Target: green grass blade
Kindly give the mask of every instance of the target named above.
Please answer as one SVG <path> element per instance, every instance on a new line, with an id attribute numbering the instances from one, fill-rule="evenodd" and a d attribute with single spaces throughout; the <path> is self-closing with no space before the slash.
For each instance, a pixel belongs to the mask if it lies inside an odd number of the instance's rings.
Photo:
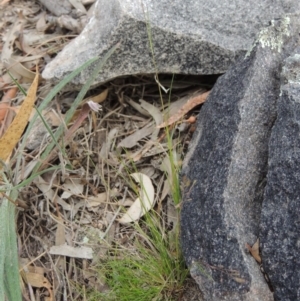
<path id="1" fill-rule="evenodd" d="M 20 183 L 14 186 L 14 188 L 18 190 L 19 189 L 28 185 L 36 178 L 41 175 L 47 172 L 56 170 L 60 169 L 60 166 L 52 166 L 52 167 L 45 169 L 33 174 L 29 177 L 24 180 Z M 1 193 L 1 189 L 0 191 Z"/>
<path id="2" fill-rule="evenodd" d="M 18 256 L 17 239 L 15 225 L 15 206 L 11 202 L 4 198 L 1 205 L 0 210 L 0 218 L 1 216 L 0 225 L 0 274 L 0 297 L 6 296 L 9 301 L 22 301 L 19 277 L 19 267 Z M 13 189 L 10 193 L 10 198 L 15 201 L 17 198 L 18 194 L 17 190 Z"/>
<path id="3" fill-rule="evenodd" d="M 17 240 L 16 229 L 15 225 L 16 221 L 15 214 L 15 206 L 10 202 L 8 202 L 7 211 L 7 215 L 9 219 L 8 225 L 7 238 L 6 253 L 6 257 L 4 269 L 5 285 L 6 293 L 8 300 L 15 301 L 20 301 L 22 300 L 20 284 L 19 267 L 18 255 Z M 12 200 L 17 200 L 18 193 L 15 189 L 11 192 L 10 196 Z"/>
<path id="4" fill-rule="evenodd" d="M 44 109 L 46 109 L 48 105 L 51 101 L 62 89 L 65 86 L 74 78 L 81 72 L 97 60 L 98 59 L 97 57 L 91 59 L 82 65 L 82 66 L 75 70 L 67 76 L 58 84 L 54 87 L 43 101 L 38 108 L 38 109 L 41 113 Z M 26 139 L 30 133 L 33 126 L 38 116 L 38 113 L 36 113 L 32 120 L 30 122 L 27 130 L 25 134 L 23 140 L 24 145 L 26 141 Z"/>
<path id="5" fill-rule="evenodd" d="M 28 95 L 27 94 L 26 92 L 16 79 L 14 78 L 12 74 L 8 71 L 8 73 L 13 82 L 15 83 L 24 96 Z"/>
<path id="6" fill-rule="evenodd" d="M 104 58 L 98 61 L 90 77 L 82 88 L 71 107 L 68 111 L 65 116 L 65 124 L 68 124 L 74 114 L 76 109 L 83 99 L 86 93 L 96 78 L 99 72 L 103 67 L 109 57 L 111 56 L 118 46 L 118 44 L 117 44 L 109 50 L 107 54 L 104 57 Z M 52 150 L 55 145 L 55 141 L 52 141 L 47 147 L 44 152 L 41 156 L 40 161 L 35 167 L 33 171 L 34 173 L 38 171 L 38 170 L 42 164 L 43 160 L 45 160 Z M 58 140 L 62 135 L 65 129 L 64 123 L 58 127 L 58 128 L 54 135 L 55 139 Z"/>
<path id="7" fill-rule="evenodd" d="M 5 261 L 6 255 L 5 257 L 6 245 L 6 241 L 5 237 L 6 231 L 6 222 L 5 224 L 6 212 L 5 207 L 7 207 L 7 202 L 6 204 L 4 199 L 2 205 L 1 203 L 0 212 L 0 300 L 4 300 L 5 291 L 4 286 L 4 269 Z"/>
<path id="8" fill-rule="evenodd" d="M 89 66 L 95 62 L 98 58 L 97 57 L 91 59 L 85 63 L 80 67 L 72 72 L 58 84 L 54 87 L 42 102 L 38 108 L 38 111 L 41 112 L 45 109 L 46 109 L 49 104 L 52 100 L 62 89 L 65 86 L 75 77 L 82 71 Z M 20 151 L 19 153 L 23 151 L 26 145 L 26 143 L 27 139 L 30 134 L 35 123 L 39 115 L 40 114 L 36 113 L 30 122 L 24 135 L 23 136 L 22 142 L 20 147 Z M 16 170 L 19 170 L 21 162 L 21 156 L 18 155 L 20 154 L 16 154 L 17 157 Z"/>

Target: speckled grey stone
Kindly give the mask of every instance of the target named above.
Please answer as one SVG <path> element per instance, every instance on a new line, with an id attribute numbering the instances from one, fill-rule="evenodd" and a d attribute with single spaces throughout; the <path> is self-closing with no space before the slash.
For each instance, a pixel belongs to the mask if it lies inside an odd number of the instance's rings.
<path id="1" fill-rule="evenodd" d="M 123 75 L 158 72 L 163 73 L 208 74 L 223 74 L 236 59 L 238 55 L 246 51 L 251 44 L 256 33 L 272 19 L 280 16 L 284 13 L 300 10 L 300 1 L 296 0 L 189 0 L 142 0 L 97 0 L 93 16 L 81 34 L 61 51 L 54 60 L 47 65 L 42 75 L 46 79 L 59 80 L 91 58 L 97 56 L 102 58 L 113 45 L 120 43 L 120 47 L 109 60 L 104 68 L 100 73 L 95 84 Z M 86 70 L 79 76 L 73 80 L 74 86 L 79 86 L 85 83 L 90 71 Z"/>
<path id="2" fill-rule="evenodd" d="M 67 15 L 71 14 L 72 10 L 74 10 L 74 8 L 70 2 L 71 1 L 65 0 L 37 0 L 44 6 L 52 13 L 56 16 Z"/>
<path id="3" fill-rule="evenodd" d="M 268 164 L 268 145 L 272 128 L 276 118 L 277 103 L 280 92 L 280 79 L 281 63 L 298 44 L 300 17 L 291 15 L 277 21 L 273 21 L 271 26 L 260 31 L 255 46 L 219 79 L 199 114 L 197 126 L 190 149 L 185 159 L 182 173 L 183 203 L 181 222 L 181 236 L 183 253 L 192 275 L 200 287 L 206 301 L 273 301 L 273 296 L 256 262 L 249 254 L 245 247 L 246 243 L 253 245 L 259 236 L 260 217 Z"/>
<path id="4" fill-rule="evenodd" d="M 261 223 L 261 244 L 263 263 L 264 268 L 268 275 L 274 288 L 275 301 L 293 301 L 300 300 L 300 42 L 298 49 L 296 49 L 294 54 L 285 61 L 282 74 L 282 78 L 281 95 L 278 104 L 278 116 L 274 127 L 272 131 L 269 147 L 269 157 L 267 183 L 262 210 Z"/>

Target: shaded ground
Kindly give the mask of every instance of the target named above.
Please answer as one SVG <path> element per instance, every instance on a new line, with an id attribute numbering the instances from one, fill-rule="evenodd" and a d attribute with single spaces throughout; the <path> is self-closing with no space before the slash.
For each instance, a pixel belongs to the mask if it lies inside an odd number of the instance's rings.
<path id="1" fill-rule="evenodd" d="M 64 142 L 62 153 L 57 153 L 46 162 L 46 166 L 61 166 L 61 169 L 45 173 L 20 190 L 21 197 L 17 223 L 19 238 L 19 252 L 22 266 L 39 284 L 30 278 L 24 288 L 24 298 L 31 301 L 33 295 L 42 300 L 50 300 L 52 294 L 56 300 L 83 300 L 82 287 L 103 291 L 108 288 L 101 281 L 96 267 L 100 259 L 105 260 L 113 247 L 117 246 L 134 251 L 135 244 L 138 239 L 135 227 L 117 222 L 125 210 L 131 206 L 136 198 L 136 187 L 129 174 L 136 172 L 142 173 L 151 179 L 155 194 L 155 212 L 162 217 L 160 227 L 168 237 L 179 221 L 171 195 L 172 175 L 170 160 L 179 169 L 195 128 L 194 120 L 188 118 L 198 114 L 199 106 L 183 115 L 178 122 L 171 125 L 168 132 L 155 128 L 158 124 L 179 112 L 187 101 L 195 95 L 208 90 L 216 77 L 208 77 L 159 75 L 160 88 L 154 79 L 154 75 L 116 79 L 88 92 L 86 100 L 92 99 L 103 106 L 100 112 L 90 112 L 84 121 L 77 118 L 83 112 L 84 102 L 71 123 L 79 125 L 71 135 L 71 139 Z M 54 22 L 43 23 L 46 19 L 43 8 L 34 2 L 17 1 L 7 4 L 2 4 L 0 11 L 0 29 L 1 35 L 0 46 L 2 50 L 1 67 L 0 95 L 15 86 L 5 69 L 9 66 L 11 73 L 26 91 L 32 81 L 38 59 L 40 72 L 46 64 L 71 38 L 72 32 L 60 27 Z M 40 122 L 35 128 L 27 144 L 27 149 L 23 154 L 23 165 L 19 175 L 25 179 L 30 171 L 30 163 L 38 158 L 50 139 L 49 131 Z M 62 121 L 65 113 L 72 104 L 78 92 L 69 90 L 58 95 L 43 115 L 54 131 Z M 193 280 L 188 279 L 182 291 L 175 294 L 174 299 L 188 301 L 201 299 L 201 294 Z M 55 255 L 49 252 L 51 247 L 64 245 L 74 247 L 86 247 L 94 251 L 93 259 L 85 258 L 82 254 L 73 257 L 63 256 L 71 250 L 61 247 Z M 37 103 L 46 96 L 52 87 L 49 83 L 40 81 Z M 18 106 L 22 101 L 22 95 L 19 91 L 16 96 L 10 100 L 12 106 Z M 10 122 L 7 118 L 2 120 L 2 133 Z M 7 41 L 11 41 L 14 47 L 6 48 Z M 171 157 L 168 136 L 172 141 Z M 169 93 L 164 93 L 162 88 L 171 89 Z"/>

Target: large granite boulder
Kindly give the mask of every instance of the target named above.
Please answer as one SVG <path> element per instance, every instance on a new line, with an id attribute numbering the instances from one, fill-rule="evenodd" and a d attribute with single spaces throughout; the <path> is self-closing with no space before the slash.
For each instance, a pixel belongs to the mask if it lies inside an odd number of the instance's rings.
<path id="1" fill-rule="evenodd" d="M 269 158 L 267 182 L 261 217 L 261 246 L 262 250 L 263 266 L 269 277 L 274 288 L 274 292 L 275 300 L 286 301 L 293 301 L 300 300 L 300 42 L 298 47 L 290 57 L 285 60 L 282 73 L 282 82 L 280 98 L 278 102 L 277 117 L 271 136 L 269 147 Z M 300 27 L 298 33 L 300 33 Z"/>
<path id="2" fill-rule="evenodd" d="M 113 45 L 120 43 L 119 49 L 109 59 L 104 69 L 100 73 L 95 84 L 123 75 L 145 73 L 217 74 L 225 72 L 236 59 L 238 55 L 246 51 L 252 43 L 256 33 L 272 19 L 280 16 L 284 13 L 293 12 L 300 8 L 300 1 L 296 0 L 191 0 L 145 0 L 141 1 L 123 0 L 97 0 L 93 16 L 81 34 L 61 51 L 53 61 L 48 64 L 42 75 L 45 79 L 60 80 L 67 74 L 74 70 L 89 59 L 96 56 L 102 58 Z M 73 81 L 74 86 L 84 84 L 89 76 L 89 70 L 85 70 L 82 74 Z"/>
<path id="3" fill-rule="evenodd" d="M 204 300 L 211 301 L 270 301 L 274 299 L 273 294 L 260 270 L 260 266 L 246 249 L 246 244 L 254 244 L 259 236 L 261 212 L 268 169 L 269 140 L 277 114 L 277 104 L 280 93 L 280 74 L 283 60 L 288 57 L 299 43 L 300 16 L 289 15 L 283 19 L 272 22 L 270 26 L 260 32 L 253 48 L 244 56 L 218 80 L 199 114 L 197 128 L 190 150 L 186 157 L 182 172 L 183 200 L 181 223 L 181 233 L 183 253 L 192 275 L 197 282 L 204 295 Z M 296 181 L 298 174 L 293 174 L 294 182 L 287 184 L 290 178 L 281 173 L 276 162 L 278 158 L 285 157 L 283 164 L 287 166 L 293 165 L 289 159 L 300 155 L 292 142 L 299 128 L 297 116 L 278 135 L 273 137 L 273 144 L 285 135 L 290 128 L 294 130 L 290 140 L 284 140 L 280 145 L 290 141 L 290 148 L 282 148 L 282 153 L 275 159 L 273 177 L 286 178 L 281 187 L 284 191 L 290 189 L 294 197 L 298 188 Z M 264 249 L 268 257 L 274 251 L 278 259 L 280 251 L 274 250 L 272 234 L 276 236 L 275 231 L 288 219 L 287 215 L 282 217 L 279 209 L 275 207 L 278 202 L 286 206 L 284 210 L 290 210 L 289 200 L 279 201 L 279 196 L 267 205 L 272 208 L 264 229 L 277 225 L 276 230 L 269 232 L 270 238 Z M 278 245 L 285 231 L 292 231 L 292 225 L 295 225 L 291 240 L 285 245 L 296 244 L 296 211 L 294 219 L 278 238 Z M 298 113 L 295 94 L 285 108 L 286 116 Z M 268 263 L 269 271 L 272 267 L 276 274 L 281 267 L 275 267 L 275 259 L 266 259 L 263 255 L 263 262 Z M 276 190 L 270 194 L 270 198 L 279 193 L 276 181 Z M 272 214 L 277 210 L 277 216 L 272 222 Z M 298 300 L 297 299 L 275 299 L 276 300 Z M 274 151 L 274 157 L 277 152 L 277 147 Z M 295 263 L 300 261 L 295 258 Z M 278 248 L 283 251 L 284 247 Z"/>

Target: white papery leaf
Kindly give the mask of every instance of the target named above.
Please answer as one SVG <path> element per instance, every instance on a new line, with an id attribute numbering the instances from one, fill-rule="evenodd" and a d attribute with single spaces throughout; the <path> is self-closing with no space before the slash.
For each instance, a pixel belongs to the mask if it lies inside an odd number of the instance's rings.
<path id="1" fill-rule="evenodd" d="M 154 188 L 152 184 L 152 182 L 150 178 L 144 174 L 140 173 L 133 173 L 131 175 L 135 181 L 139 183 L 141 187 L 139 195 L 140 195 L 140 197 L 136 199 L 129 209 L 128 210 L 119 221 L 120 223 L 124 224 L 132 222 L 137 220 L 141 217 L 153 207 L 154 203 Z"/>

